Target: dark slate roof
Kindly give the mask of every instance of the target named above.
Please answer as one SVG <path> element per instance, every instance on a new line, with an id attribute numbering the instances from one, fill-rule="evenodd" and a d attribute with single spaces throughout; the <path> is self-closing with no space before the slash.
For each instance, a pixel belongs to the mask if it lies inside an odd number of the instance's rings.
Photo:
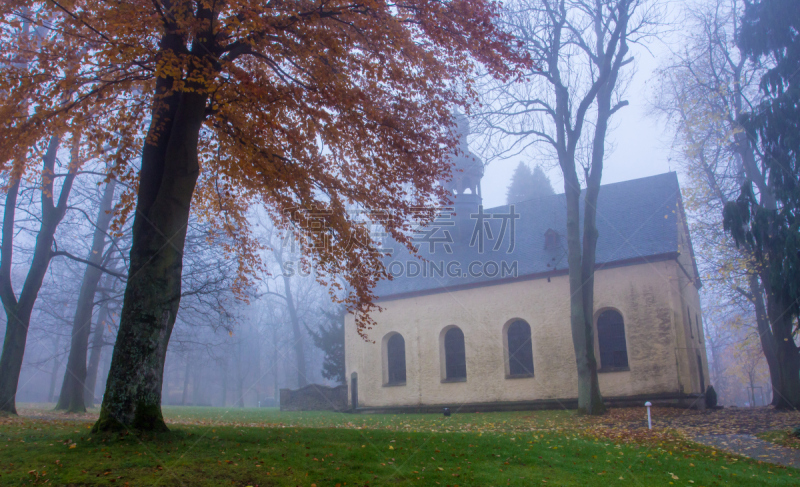
<path id="1" fill-rule="evenodd" d="M 502 215 L 511 215 L 511 207 L 505 206 L 483 210 L 487 217 L 482 220 L 491 230 L 491 239 L 488 231 L 484 231 L 484 247 L 482 253 L 475 230 L 481 217 L 446 214 L 432 225 L 417 233 L 418 256 L 411 255 L 405 247 L 394 242 L 385 245 L 394 250 L 385 262 L 394 279 L 381 281 L 375 290 L 379 299 L 397 297 L 402 295 L 435 293 L 457 288 L 488 285 L 515 279 L 543 277 L 565 271 L 568 266 L 566 254 L 566 201 L 563 193 L 534 199 L 513 205 L 516 215 L 512 245 L 510 224 L 506 225 L 502 240 L 498 246 L 498 239 L 504 219 Z M 675 256 L 679 252 L 678 235 L 678 215 L 681 210 L 680 191 L 676 173 L 669 173 L 628 181 L 602 185 L 598 200 L 597 223 L 598 233 L 597 264 L 618 264 Z M 545 248 L 545 232 L 552 230 L 558 234 L 555 244 Z"/>

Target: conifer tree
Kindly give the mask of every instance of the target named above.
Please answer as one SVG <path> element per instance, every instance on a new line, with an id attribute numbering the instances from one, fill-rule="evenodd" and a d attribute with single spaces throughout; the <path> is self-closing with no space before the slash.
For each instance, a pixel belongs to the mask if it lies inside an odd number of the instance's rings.
<path id="1" fill-rule="evenodd" d="M 322 367 L 322 376 L 326 379 L 333 380 L 341 384 L 345 384 L 345 359 L 344 336 L 344 316 L 346 311 L 344 307 L 340 307 L 337 311 L 323 311 L 325 321 L 317 331 L 308 330 L 314 344 L 318 348 L 324 353 L 324 357 Z"/>
<path id="2" fill-rule="evenodd" d="M 507 204 L 511 204 L 518 203 L 543 196 L 555 194 L 549 179 L 540 166 L 536 166 L 532 172 L 527 164 L 520 162 L 512 176 L 511 182 L 507 190 Z"/>
<path id="3" fill-rule="evenodd" d="M 759 164 L 744 164 L 746 178 L 737 201 L 726 203 L 723 214 L 724 225 L 739 245 L 745 245 L 753 249 L 757 268 L 766 292 L 766 309 L 770 324 L 778 367 L 771 371 L 774 393 L 773 405 L 782 409 L 795 409 L 800 406 L 800 349 L 796 344 L 797 320 L 800 315 L 800 199 L 800 93 L 800 35 L 800 11 L 792 0 L 763 0 L 746 5 L 738 41 L 740 47 L 747 56 L 765 59 L 771 67 L 762 77 L 760 87 L 764 100 L 751 112 L 742 116 L 741 121 L 752 143 L 759 145 L 764 156 Z"/>

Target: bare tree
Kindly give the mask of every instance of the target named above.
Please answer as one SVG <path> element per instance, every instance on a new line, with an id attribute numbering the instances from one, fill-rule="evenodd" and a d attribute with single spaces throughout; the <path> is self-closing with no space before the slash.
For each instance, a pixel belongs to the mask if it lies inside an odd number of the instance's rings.
<path id="1" fill-rule="evenodd" d="M 292 346 L 294 353 L 297 388 L 307 386 L 309 374 L 306 345 L 309 338 L 304 325 L 311 322 L 312 318 L 308 316 L 320 301 L 322 288 L 315 278 L 311 264 L 301 257 L 295 237 L 292 233 L 282 233 L 272 225 L 263 223 L 259 218 L 263 232 L 263 240 L 269 248 L 269 256 L 264 260 L 274 264 L 263 280 L 263 295 L 270 300 L 266 304 L 270 306 L 276 306 L 284 311 L 292 332 Z"/>
<path id="2" fill-rule="evenodd" d="M 16 414 L 15 399 L 25 348 L 31 315 L 46 272 L 53 256 L 52 248 L 57 227 L 65 215 L 72 185 L 81 163 L 80 147 L 81 135 L 79 131 L 72 135 L 70 158 L 66 174 L 63 178 L 59 195 L 55 201 L 56 160 L 61 140 L 61 135 L 52 135 L 43 158 L 40 193 L 41 197 L 41 221 L 36 238 L 35 248 L 22 289 L 18 297 L 14 290 L 11 277 L 17 201 L 22 175 L 18 173 L 10 178 L 6 195 L 2 232 L 2 247 L 0 251 L 0 296 L 5 310 L 7 325 L 0 365 L 0 410 Z"/>
<path id="3" fill-rule="evenodd" d="M 70 352 L 59 399 L 56 409 L 72 412 L 85 412 L 85 386 L 87 374 L 87 365 L 88 345 L 96 293 L 103 271 L 102 264 L 109 259 L 105 253 L 107 234 L 112 217 L 112 208 L 116 183 L 115 179 L 110 179 L 106 184 L 98 207 L 96 219 L 93 223 L 94 228 L 92 242 L 86 259 L 87 263 L 73 321 Z"/>
<path id="4" fill-rule="evenodd" d="M 571 326 L 578 373 L 578 392 L 579 410 L 589 414 L 601 414 L 605 410 L 599 388 L 594 350 L 593 313 L 593 288 L 597 238 L 596 221 L 596 204 L 599 195 L 609 121 L 614 113 L 629 103 L 621 98 L 627 75 L 624 68 L 632 63 L 628 44 L 640 41 L 652 33 L 659 16 L 653 2 L 642 0 L 515 0 L 506 5 L 503 21 L 536 61 L 536 68 L 525 74 L 526 82 L 494 85 L 486 91 L 485 104 L 489 108 L 480 114 L 487 137 L 496 138 L 495 149 L 490 157 L 502 157 L 521 153 L 535 145 L 556 156 L 563 176 L 567 210 L 567 229 Z M 584 195 L 583 228 L 581 233 L 581 180 L 587 184 Z"/>
<path id="5" fill-rule="evenodd" d="M 120 282 L 114 276 L 106 274 L 101 284 L 98 314 L 92 336 L 84 390 L 84 401 L 86 407 L 92 407 L 94 403 L 98 372 L 103 349 L 107 344 L 105 338 L 106 330 L 111 330 L 111 324 L 114 316 L 121 306 L 121 299 L 118 297 L 122 289 L 116 289 L 112 287 Z"/>

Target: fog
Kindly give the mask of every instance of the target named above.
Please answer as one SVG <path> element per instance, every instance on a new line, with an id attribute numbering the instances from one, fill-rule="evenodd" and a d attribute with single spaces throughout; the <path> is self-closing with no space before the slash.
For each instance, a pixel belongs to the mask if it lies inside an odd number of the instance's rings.
<path id="1" fill-rule="evenodd" d="M 163 387 L 163 404 L 233 407 L 276 407 L 281 388 L 295 389 L 310 384 L 336 385 L 339 379 L 322 375 L 327 353 L 317 345 L 312 334 L 341 323 L 343 308 L 331 299 L 344 293 L 321 286 L 310 272 L 284 273 L 288 261 L 300 268 L 301 256 L 293 251 L 292 238 L 270 224 L 268 215 L 252 214 L 251 222 L 264 266 L 246 286 L 239 279 L 236 257 L 220 248 L 221 233 L 198 219 L 191 224 L 184 268 L 183 299 L 167 353 Z M 658 38 L 631 48 L 635 63 L 624 97 L 631 103 L 614 116 L 603 176 L 604 184 L 674 171 L 685 188 L 693 187 L 693 176 L 676 136 L 675 126 L 655 108 L 663 79 L 658 70 L 670 65 L 686 46 L 689 11 L 710 4 L 699 0 L 692 2 L 667 2 L 665 25 Z M 703 318 L 712 384 L 717 388 L 720 404 L 744 406 L 769 404 L 772 393 L 767 368 L 756 336 L 752 304 L 712 282 L 702 288 Z M 57 400 L 64 378 L 77 300 L 86 264 L 66 256 L 52 258 L 33 312 L 17 395 L 18 403 L 52 403 Z M 101 401 L 116 336 L 125 280 L 105 273 L 95 297 L 89 353 L 97 361 L 96 380 L 92 393 L 95 406 Z M 58 228 L 57 247 L 83 259 L 90 253 L 93 219 L 99 207 L 101 178 L 88 174 L 77 177 L 66 218 Z M 519 162 L 543 168 L 557 194 L 563 192 L 563 182 L 556 162 L 535 149 L 509 159 L 486 159 L 485 174 L 481 184 L 484 207 L 506 204 L 506 189 Z M 12 279 L 15 289 L 21 289 L 30 265 L 39 209 L 35 184 L 28 181 L 20 199 Z M 129 223 L 122 222 L 106 247 L 102 266 L 126 274 L 130 235 Z M 704 243 L 696 246 L 697 261 L 704 276 L 714 272 L 713 251 Z M 706 207 L 688 207 L 691 232 L 706 223 Z M 60 167 L 65 167 L 69 151 L 63 147 L 59 153 Z M 469 138 L 476 148 L 482 144 L 478 132 Z M 99 171 L 106 163 L 100 160 L 90 163 Z M 118 203 L 121 194 L 131 188 L 120 188 L 114 199 Z"/>

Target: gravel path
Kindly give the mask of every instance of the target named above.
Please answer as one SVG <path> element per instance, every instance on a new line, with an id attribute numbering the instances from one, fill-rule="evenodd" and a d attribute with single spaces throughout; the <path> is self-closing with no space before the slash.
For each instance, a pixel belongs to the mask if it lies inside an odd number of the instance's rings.
<path id="1" fill-rule="evenodd" d="M 796 468 L 800 468 L 800 450 L 785 447 L 765 441 L 748 434 L 716 434 L 695 436 L 693 440 L 699 443 L 746 456 L 753 459 Z"/>

